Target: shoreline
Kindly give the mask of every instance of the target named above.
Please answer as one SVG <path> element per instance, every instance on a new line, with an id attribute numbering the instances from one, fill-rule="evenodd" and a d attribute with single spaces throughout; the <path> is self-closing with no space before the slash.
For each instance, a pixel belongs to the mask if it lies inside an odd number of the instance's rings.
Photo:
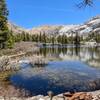
<path id="1" fill-rule="evenodd" d="M 20 97 L 6 96 L 1 96 L 0 94 L 0 100 L 100 100 L 100 90 L 95 90 L 97 91 L 87 92 L 79 92 L 73 93 L 67 92 L 56 95 L 53 95 L 52 92 L 49 92 L 47 96 L 42 95 L 38 95 L 30 97 Z"/>

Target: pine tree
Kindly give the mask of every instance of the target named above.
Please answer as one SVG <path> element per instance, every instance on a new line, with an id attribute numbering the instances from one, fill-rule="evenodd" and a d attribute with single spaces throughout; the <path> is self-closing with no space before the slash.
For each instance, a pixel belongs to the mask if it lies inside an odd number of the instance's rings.
<path id="1" fill-rule="evenodd" d="M 80 44 L 80 38 L 77 32 L 76 31 L 76 35 L 74 39 L 74 44 L 76 45 Z"/>
<path id="2" fill-rule="evenodd" d="M 39 42 L 42 42 L 42 33 L 40 32 L 39 38 Z"/>
<path id="3" fill-rule="evenodd" d="M 48 42 L 46 40 L 46 35 L 44 31 L 42 38 L 44 43 Z"/>
<path id="4" fill-rule="evenodd" d="M 7 47 L 9 40 L 9 35 L 10 37 L 9 33 L 10 34 L 7 26 L 7 22 L 8 10 L 7 9 L 5 0 L 0 0 L 0 48 L 3 48 Z"/>
<path id="5" fill-rule="evenodd" d="M 59 35 L 57 38 L 57 42 L 60 43 L 62 42 L 62 36 Z"/>
<path id="6" fill-rule="evenodd" d="M 9 32 L 8 36 L 9 34 L 6 44 L 8 48 L 13 48 L 13 44 L 14 46 L 15 41 L 12 31 L 10 32 Z"/>
<path id="7" fill-rule="evenodd" d="M 64 40 L 66 45 L 68 42 L 66 34 L 64 37 L 66 38 Z"/>
<path id="8" fill-rule="evenodd" d="M 51 39 L 53 46 L 55 43 L 55 37 L 52 37 Z"/>

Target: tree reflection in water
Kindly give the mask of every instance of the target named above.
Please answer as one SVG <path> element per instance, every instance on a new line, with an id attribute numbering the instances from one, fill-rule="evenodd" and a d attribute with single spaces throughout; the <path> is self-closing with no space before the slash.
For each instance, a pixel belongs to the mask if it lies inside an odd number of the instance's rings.
<path id="1" fill-rule="evenodd" d="M 75 58 L 87 64 L 91 66 L 92 67 L 98 67 L 96 68 L 100 67 L 100 47 L 87 47 L 73 46 L 60 47 L 58 46 L 54 47 L 50 46 L 51 47 L 44 47 L 40 48 L 40 50 L 38 54 L 38 55 L 42 55 L 43 56 L 49 58 L 49 57 L 58 59 L 62 58 L 62 61 L 66 56 L 66 59 L 63 60 L 69 60 L 67 58 L 69 58 L 71 60 L 75 60 Z"/>

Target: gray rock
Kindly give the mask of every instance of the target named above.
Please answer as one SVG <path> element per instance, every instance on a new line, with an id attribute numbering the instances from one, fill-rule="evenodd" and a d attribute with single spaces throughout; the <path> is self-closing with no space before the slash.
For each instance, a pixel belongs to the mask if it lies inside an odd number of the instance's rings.
<path id="1" fill-rule="evenodd" d="M 0 100 L 4 100 L 4 97 L 0 96 Z"/>

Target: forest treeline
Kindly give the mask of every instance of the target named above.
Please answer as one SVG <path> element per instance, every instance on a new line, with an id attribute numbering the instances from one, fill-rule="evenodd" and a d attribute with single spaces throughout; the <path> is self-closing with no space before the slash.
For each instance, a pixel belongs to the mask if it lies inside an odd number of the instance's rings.
<path id="1" fill-rule="evenodd" d="M 45 43 L 60 44 L 77 44 L 84 43 L 84 42 L 93 40 L 98 43 L 100 43 L 100 34 L 98 34 L 94 32 L 90 33 L 87 37 L 81 36 L 77 33 L 74 33 L 74 36 L 73 34 L 70 36 L 64 35 L 66 34 L 60 35 L 49 35 L 44 32 L 43 34 L 43 32 L 39 34 L 35 33 L 37 34 L 31 34 L 23 32 L 23 33 L 15 35 L 16 36 L 13 36 L 14 41 L 16 42 L 25 41 L 29 41 L 41 43 Z"/>

